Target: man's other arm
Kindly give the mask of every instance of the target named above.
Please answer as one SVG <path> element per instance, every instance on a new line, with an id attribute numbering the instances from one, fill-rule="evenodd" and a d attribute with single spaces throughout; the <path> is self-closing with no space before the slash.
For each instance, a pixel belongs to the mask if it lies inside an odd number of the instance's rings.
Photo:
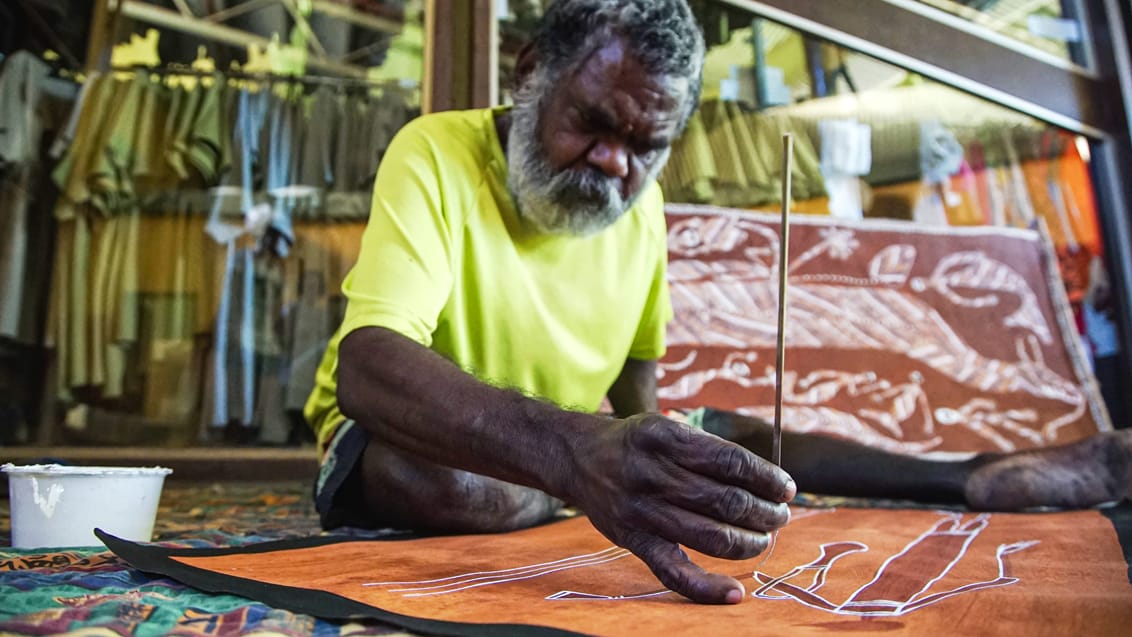
<path id="1" fill-rule="evenodd" d="M 658 412 L 657 385 L 657 364 L 655 360 L 640 360 L 628 357 L 619 375 L 610 388 L 607 395 L 617 417 L 624 418 L 639 414 Z"/>

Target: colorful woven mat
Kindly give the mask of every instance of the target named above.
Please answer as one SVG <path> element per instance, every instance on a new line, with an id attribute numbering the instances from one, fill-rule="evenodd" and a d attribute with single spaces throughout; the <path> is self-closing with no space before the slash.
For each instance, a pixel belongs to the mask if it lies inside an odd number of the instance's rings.
<path id="1" fill-rule="evenodd" d="M 399 632 L 380 623 L 332 622 L 275 608 L 237 596 L 208 594 L 167 578 L 151 577 L 134 569 L 104 548 L 83 547 L 48 551 L 0 548 L 0 635 L 108 634 L 123 635 L 228 635 L 252 633 L 287 636 L 390 635 Z M 262 542 L 317 535 L 320 531 L 309 493 L 310 483 L 295 483 L 186 485 L 174 483 L 165 486 L 155 528 L 155 539 L 168 548 L 210 548 L 243 546 Z M 6 547 L 10 543 L 8 501 L 1 500 L 0 542 Z"/>

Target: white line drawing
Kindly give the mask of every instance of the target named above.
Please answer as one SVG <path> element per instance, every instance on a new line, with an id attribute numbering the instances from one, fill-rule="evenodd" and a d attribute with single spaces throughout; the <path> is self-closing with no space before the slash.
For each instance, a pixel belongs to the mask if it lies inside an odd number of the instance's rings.
<path id="1" fill-rule="evenodd" d="M 956 292 L 955 288 L 1004 293 L 1017 296 L 1021 301 L 1020 308 L 1005 319 L 1005 325 L 1024 328 L 1036 334 L 1045 345 L 1053 342 L 1052 334 L 1039 309 L 1037 297 L 1024 278 L 1010 267 L 979 252 L 969 251 L 948 255 L 941 259 L 931 277 L 926 281 L 912 280 L 913 289 L 922 286 L 930 287 L 944 295 L 953 303 L 967 307 L 983 307 L 1000 304 L 1001 296 L 991 293 L 976 297 L 967 297 Z"/>
<path id="2" fill-rule="evenodd" d="M 611 601 L 644 599 L 657 597 L 673 593 L 671 590 L 666 589 L 637 595 L 630 595 L 614 596 L 586 593 L 564 590 L 545 597 L 546 601 L 570 601 L 577 600 L 600 601 Z"/>
<path id="3" fill-rule="evenodd" d="M 629 550 L 611 546 L 600 551 L 568 557 L 557 560 L 499 570 L 463 573 L 447 577 L 424 580 L 369 582 L 360 585 L 366 588 L 379 588 L 388 593 L 395 593 L 407 598 L 427 597 L 452 594 L 467 590 L 538 578 L 570 570 L 603 565 L 633 555 Z M 668 594 L 673 591 L 663 589 L 642 594 L 615 597 L 570 591 L 560 591 L 544 598 L 548 600 L 589 599 L 640 599 Z M 822 514 L 833 513 L 836 508 L 804 510 L 791 517 L 793 522 Z"/>
<path id="4" fill-rule="evenodd" d="M 967 554 L 971 544 L 989 524 L 991 516 L 984 513 L 964 523 L 961 514 L 949 514 L 882 564 L 873 579 L 853 592 L 845 602 L 835 603 L 818 594 L 826 582 L 834 563 L 847 556 L 867 551 L 869 547 L 859 542 L 838 542 L 822 544 L 818 558 L 775 578 L 756 570 L 753 577 L 761 586 L 752 593 L 753 597 L 769 600 L 792 600 L 809 607 L 839 615 L 870 616 L 901 616 L 959 595 L 1019 583 L 1019 579 L 1008 574 L 1006 557 L 1035 546 L 1039 541 L 1025 541 L 999 545 L 996 550 L 997 574 L 992 579 L 970 583 L 944 591 L 932 592 L 932 587 L 945 577 Z M 797 586 L 791 581 L 805 577 L 810 581 L 804 586 Z"/>
<path id="5" fill-rule="evenodd" d="M 493 571 L 466 573 L 438 579 L 413 581 L 372 582 L 362 584 L 363 587 L 381 587 L 392 593 L 402 593 L 404 597 L 424 597 L 449 594 L 480 587 L 496 585 L 535 578 L 562 571 L 604 564 L 632 555 L 628 550 L 615 547 L 611 547 L 598 552 L 565 558 L 555 561 Z"/>
<path id="6" fill-rule="evenodd" d="M 845 412 L 806 399 L 799 401 L 797 417 L 819 409 L 828 426 L 856 431 L 870 430 L 896 447 L 910 434 L 933 436 L 938 413 L 952 426 L 949 416 L 966 411 L 981 418 L 957 423 L 1004 451 L 1015 450 L 1020 440 L 1031 444 L 1056 442 L 1059 430 L 1079 420 L 1089 408 L 1085 394 L 1075 381 L 1061 376 L 1046 364 L 1041 344 L 1053 343 L 1052 331 L 1041 311 L 1037 295 L 1017 270 L 979 251 L 967 251 L 944 256 L 929 277 L 910 277 L 917 258 L 916 247 L 902 243 L 881 248 L 869 261 L 866 278 L 830 273 L 800 274 L 802 268 L 821 255 L 845 261 L 861 250 L 854 229 L 830 226 L 819 231 L 819 240 L 790 265 L 794 300 L 786 336 L 791 347 L 898 352 L 977 392 L 982 401 L 975 405 L 940 405 L 928 409 L 925 396 L 933 394 L 919 382 L 884 381 L 890 386 L 866 390 L 889 402 L 886 408 Z M 689 216 L 673 223 L 670 233 L 670 291 L 676 319 L 669 324 L 668 345 L 694 348 L 678 366 L 661 365 L 663 398 L 687 402 L 715 380 L 752 388 L 774 378 L 751 374 L 750 368 L 758 356 L 750 350 L 775 347 L 778 236 L 770 227 L 735 215 Z M 1016 360 L 989 358 L 970 346 L 923 295 L 940 295 L 956 306 L 973 308 L 1004 304 L 1009 299 L 1019 307 L 1003 320 L 1003 326 L 1024 332 L 1015 341 Z M 1065 410 L 1043 423 L 1034 414 L 999 409 L 995 395 L 1021 393 L 1065 405 Z M 718 369 L 688 370 L 701 347 L 738 349 Z M 910 422 L 905 416 L 913 411 L 918 416 Z M 919 430 L 903 430 L 904 425 L 914 425 Z M 826 369 L 832 375 L 849 373 Z M 708 255 L 721 258 L 704 262 Z"/>
<path id="7" fill-rule="evenodd" d="M 1021 580 L 1008 572 L 1007 557 L 1040 544 L 1035 540 L 999 544 L 994 552 L 998 570 L 984 580 L 965 583 L 945 590 L 933 590 L 968 554 L 972 543 L 989 526 L 992 516 L 983 513 L 965 521 L 963 513 L 945 513 L 936 523 L 883 562 L 870 580 L 853 591 L 844 602 L 834 602 L 821 594 L 839 560 L 870 550 L 867 545 L 856 540 L 823 543 L 815 560 L 796 566 L 776 577 L 756 569 L 751 575 L 757 586 L 750 595 L 757 599 L 772 601 L 792 601 L 814 609 L 840 615 L 865 616 L 902 616 L 959 595 L 1016 584 Z M 541 563 L 491 571 L 472 572 L 428 580 L 372 582 L 361 585 L 408 598 L 431 597 L 545 577 L 570 570 L 600 566 L 631 556 L 628 550 L 612 546 L 602 550 Z M 570 590 L 560 590 L 545 597 L 545 601 L 621 601 L 649 599 L 673 593 L 664 588 L 637 594 L 610 595 Z M 808 509 L 794 516 L 793 523 L 816 515 L 832 513 L 837 509 Z"/>
<path id="8" fill-rule="evenodd" d="M 957 409 L 947 408 L 937 408 L 934 414 L 937 422 L 945 426 L 962 426 L 995 443 L 1000 449 L 1011 450 L 1014 446 L 1012 442 L 997 432 L 995 428 L 1000 427 L 1038 446 L 1046 444 L 1041 433 L 1022 423 L 1036 424 L 1038 416 L 1033 409 L 1011 409 L 1001 412 L 997 410 L 994 401 L 982 398 L 976 398 Z"/>
<path id="9" fill-rule="evenodd" d="M 917 256 L 917 252 L 914 246 L 900 244 L 886 247 L 879 252 L 870 263 L 869 270 L 871 280 L 887 285 L 902 285 L 908 280 Z"/>
<path id="10" fill-rule="evenodd" d="M 905 383 L 879 378 L 875 372 L 852 373 L 821 369 L 799 378 L 797 372 L 786 372 L 783 379 L 784 421 L 795 432 L 821 431 L 849 438 L 871 446 L 902 453 L 923 453 L 940 445 L 943 439 L 935 434 L 935 421 L 919 374 L 913 373 Z M 689 371 L 671 383 L 658 387 L 658 398 L 681 401 L 699 394 L 708 383 L 717 380 L 727 381 L 748 389 L 758 387 L 773 388 L 775 369 L 768 366 L 761 375 L 755 375 L 750 365 L 759 358 L 755 352 L 732 352 L 719 367 Z M 856 400 L 861 406 L 852 413 L 827 405 L 839 395 Z M 773 406 L 736 408 L 739 413 L 767 419 L 773 417 Z M 902 439 L 916 427 L 926 439 L 910 441 Z M 673 369 L 662 362 L 660 366 L 661 380 Z M 686 359 L 678 364 L 685 369 L 691 364 Z M 951 424 L 968 425 L 966 421 L 960 420 Z M 919 425 L 912 424 L 918 414 Z"/>
<path id="11" fill-rule="evenodd" d="M 615 596 L 566 590 L 560 591 L 546 597 L 546 601 L 620 601 L 652 598 L 674 593 L 669 588 L 633 595 L 619 595 Z M 829 508 L 827 509 L 809 509 L 792 516 L 792 522 L 796 523 L 800 520 L 823 514 L 833 513 L 837 508 Z"/>
<path id="12" fill-rule="evenodd" d="M 791 265 L 791 269 L 796 269 L 823 254 L 828 254 L 835 259 L 843 261 L 851 257 L 860 246 L 860 242 L 856 239 L 854 231 L 845 228 L 833 227 L 827 227 L 819 231 L 822 241 L 795 259 Z"/>

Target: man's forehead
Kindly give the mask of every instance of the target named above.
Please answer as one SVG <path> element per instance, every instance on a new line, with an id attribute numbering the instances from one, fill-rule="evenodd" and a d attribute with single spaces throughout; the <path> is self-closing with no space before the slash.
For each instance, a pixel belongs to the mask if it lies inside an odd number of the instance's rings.
<path id="1" fill-rule="evenodd" d="M 661 126 L 671 120 L 679 121 L 684 111 L 689 91 L 689 82 L 687 78 L 649 73 L 644 66 L 628 50 L 622 41 L 615 40 L 598 48 L 583 60 L 568 78 L 566 84 L 567 96 L 580 106 L 599 107 L 611 107 L 613 102 L 622 107 L 628 107 L 647 120 Z"/>

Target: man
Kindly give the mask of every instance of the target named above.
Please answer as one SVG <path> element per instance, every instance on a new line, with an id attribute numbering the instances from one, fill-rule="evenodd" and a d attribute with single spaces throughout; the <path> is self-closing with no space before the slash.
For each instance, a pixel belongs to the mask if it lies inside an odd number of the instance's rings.
<path id="1" fill-rule="evenodd" d="M 737 579 L 703 571 L 688 559 L 681 546 L 724 558 L 749 558 L 766 549 L 770 533 L 786 524 L 797 487 L 789 474 L 763 459 L 771 440 L 765 423 L 715 411 L 703 416 L 706 432 L 657 415 L 655 361 L 664 353 L 664 329 L 671 313 L 665 282 L 666 234 L 657 176 L 698 100 L 705 44 L 684 0 L 558 0 L 548 11 L 534 40 L 518 57 L 514 109 L 428 115 L 405 127 L 385 155 L 358 264 L 344 283 L 349 309 L 324 359 L 306 414 L 326 451 L 316 496 L 324 525 L 387 526 L 437 532 L 498 532 L 547 521 L 565 501 L 582 509 L 601 532 L 645 561 L 665 586 L 699 602 L 738 603 L 745 594 Z M 1114 435 L 1039 455 L 977 458 L 967 463 L 934 463 L 890 455 L 832 439 L 789 436 L 783 465 L 810 491 L 963 501 L 982 507 L 1018 508 L 1032 504 L 1084 505 L 1122 496 L 1128 485 L 1128 467 L 1086 464 L 1099 454 L 1127 458 L 1132 440 Z M 618 418 L 593 415 L 606 394 Z M 1050 473 L 1077 459 L 1087 471 Z"/>

